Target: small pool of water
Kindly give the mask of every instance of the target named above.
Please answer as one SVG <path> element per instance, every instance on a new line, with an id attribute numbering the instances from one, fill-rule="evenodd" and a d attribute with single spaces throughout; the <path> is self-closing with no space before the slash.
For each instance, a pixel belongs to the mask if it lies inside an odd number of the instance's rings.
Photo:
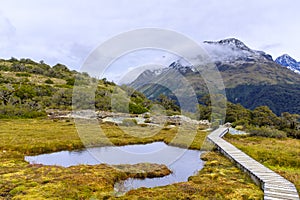
<path id="1" fill-rule="evenodd" d="M 233 135 L 246 135 L 247 133 L 243 131 L 235 129 L 231 127 L 230 129 L 229 127 L 229 133 Z"/>
<path id="2" fill-rule="evenodd" d="M 202 152 L 197 150 L 187 150 L 185 149 L 167 145 L 163 142 L 156 142 L 148 144 L 120 146 L 120 147 L 115 146 L 90 148 L 79 151 L 64 151 L 34 156 L 26 156 L 25 160 L 32 164 L 57 165 L 67 167 L 81 164 L 94 165 L 103 163 L 111 165 L 120 164 L 152 163 L 165 164 L 173 172 L 170 175 L 158 178 L 134 179 L 128 179 L 122 182 L 116 183 L 115 190 L 125 192 L 131 189 L 142 187 L 153 187 L 166 185 L 178 182 L 183 182 L 188 180 L 188 178 L 203 168 L 203 161 L 199 158 Z"/>

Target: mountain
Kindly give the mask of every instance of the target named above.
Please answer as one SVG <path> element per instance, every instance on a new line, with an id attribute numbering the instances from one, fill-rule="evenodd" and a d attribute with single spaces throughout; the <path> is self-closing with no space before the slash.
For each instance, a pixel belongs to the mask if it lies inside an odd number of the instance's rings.
<path id="1" fill-rule="evenodd" d="M 287 54 L 285 54 L 281 56 L 277 58 L 276 58 L 275 62 L 295 72 L 296 73 L 300 74 L 300 62 L 298 62 L 290 56 Z"/>
<path id="2" fill-rule="evenodd" d="M 248 109 L 253 109 L 259 106 L 265 105 L 271 108 L 273 112 L 279 115 L 283 112 L 300 113 L 300 103 L 299 99 L 300 93 L 300 82 L 299 75 L 288 69 L 283 67 L 274 61 L 270 55 L 265 52 L 251 49 L 242 42 L 234 38 L 230 38 L 218 41 L 204 41 L 203 46 L 210 57 L 211 63 L 215 65 L 221 74 L 226 90 L 227 99 L 233 103 L 239 103 Z M 199 99 L 208 94 L 208 89 L 203 78 L 200 71 L 195 70 L 194 66 L 188 66 L 184 65 L 179 61 L 175 61 L 168 67 L 162 69 L 158 72 L 147 70 L 141 74 L 129 85 L 143 93 L 150 99 L 155 99 L 161 94 L 169 95 L 173 99 L 187 97 L 186 91 L 181 87 L 190 85 Z M 182 84 L 185 79 L 188 84 Z M 199 64 L 205 66 L 207 63 Z"/>
<path id="3" fill-rule="evenodd" d="M 251 61 L 255 61 L 264 60 L 273 61 L 272 56 L 262 51 L 253 50 L 246 46 L 244 43 L 237 39 L 233 38 L 228 38 L 230 39 L 226 39 L 215 42 L 213 41 L 203 41 L 205 42 L 203 43 L 208 45 L 204 45 L 205 50 L 207 50 L 212 59 L 216 61 L 225 61 L 229 62 L 231 61 L 235 62 L 238 60 Z"/>

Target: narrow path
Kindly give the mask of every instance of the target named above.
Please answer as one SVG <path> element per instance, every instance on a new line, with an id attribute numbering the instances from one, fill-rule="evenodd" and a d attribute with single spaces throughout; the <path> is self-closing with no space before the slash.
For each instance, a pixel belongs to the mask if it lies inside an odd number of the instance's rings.
<path id="1" fill-rule="evenodd" d="M 227 134 L 229 129 L 225 127 L 221 127 L 208 135 L 207 139 L 216 146 L 219 151 L 224 155 L 237 164 L 237 166 L 245 172 L 250 175 L 250 177 L 254 180 L 256 184 L 260 185 L 260 186 L 264 192 L 264 200 L 300 200 L 296 189 L 293 183 L 292 183 L 276 173 L 253 159 L 249 156 L 231 144 L 222 139 L 223 136 Z"/>

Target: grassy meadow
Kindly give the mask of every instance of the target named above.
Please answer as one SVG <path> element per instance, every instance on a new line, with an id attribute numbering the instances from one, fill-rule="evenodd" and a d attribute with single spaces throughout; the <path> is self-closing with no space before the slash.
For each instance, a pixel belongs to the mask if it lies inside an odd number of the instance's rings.
<path id="1" fill-rule="evenodd" d="M 66 168 L 58 166 L 46 166 L 35 164 L 29 164 L 23 160 L 25 155 L 33 155 L 58 151 L 63 150 L 72 150 L 84 148 L 81 138 L 77 134 L 75 125 L 72 120 L 62 120 L 56 121 L 45 119 L 17 119 L 13 120 L 0 120 L 0 160 L 0 199 L 262 199 L 262 191 L 254 184 L 250 178 L 243 173 L 228 160 L 216 152 L 212 151 L 201 155 L 206 162 L 204 168 L 197 174 L 189 178 L 189 181 L 166 186 L 148 189 L 144 188 L 130 191 L 123 196 L 118 197 L 114 189 L 114 183 L 120 180 L 124 180 L 131 177 L 147 177 L 160 176 L 164 173 L 169 173 L 163 166 L 147 166 L 144 164 L 129 166 L 119 166 L 120 168 L 129 167 L 131 173 L 118 170 L 114 167 L 108 165 L 102 164 L 92 166 L 84 165 L 75 166 Z M 117 145 L 122 145 L 138 143 L 147 143 L 155 141 L 164 141 L 171 144 L 185 146 L 188 140 L 183 139 L 191 134 L 187 129 L 177 134 L 177 128 L 166 128 L 159 130 L 154 127 L 140 127 L 138 126 L 129 128 L 136 133 L 145 134 L 144 137 L 136 137 L 126 130 L 126 127 L 120 129 L 116 126 L 108 124 L 100 125 L 107 138 L 113 143 Z M 195 139 L 190 147 L 196 149 L 200 149 L 207 133 L 198 129 Z M 158 174 L 152 174 L 145 172 L 145 174 L 140 174 L 140 168 L 145 169 L 146 167 L 151 168 L 156 167 L 160 170 Z M 94 138 L 92 145 L 108 145 Z M 87 135 L 87 141 L 91 141 L 91 135 Z M 179 140 L 173 139 L 178 136 Z M 178 141 L 182 141 L 181 145 Z"/>
<path id="2" fill-rule="evenodd" d="M 256 160 L 284 177 L 293 183 L 294 183 L 299 193 L 300 191 L 300 140 L 298 139 L 286 138 L 280 139 L 260 137 L 256 136 L 251 137 L 247 136 L 239 136 L 227 135 L 226 140 L 233 144 Z"/>

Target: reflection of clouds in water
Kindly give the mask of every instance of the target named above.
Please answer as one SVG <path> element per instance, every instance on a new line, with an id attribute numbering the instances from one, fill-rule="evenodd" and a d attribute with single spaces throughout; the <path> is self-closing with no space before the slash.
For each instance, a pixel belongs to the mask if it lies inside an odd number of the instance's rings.
<path id="1" fill-rule="evenodd" d="M 168 165 L 171 164 L 182 156 L 186 150 L 186 149 L 169 146 L 162 142 L 157 142 L 144 145 L 131 145 L 116 147 L 108 147 L 89 149 L 89 152 L 98 160 L 105 163 L 112 164 L 132 164 L 143 163 L 148 162 Z"/>
<path id="2" fill-rule="evenodd" d="M 49 165 L 58 165 L 66 167 L 72 166 L 80 164 L 88 164 L 93 165 L 101 163 L 105 163 L 113 165 L 116 164 L 134 164 L 146 162 L 151 163 L 155 163 L 169 165 L 172 169 L 172 166 L 183 166 L 187 162 L 192 162 L 194 161 L 189 161 L 190 157 L 188 156 L 195 156 L 195 158 L 199 158 L 200 151 L 190 150 L 185 149 L 166 145 L 164 142 L 153 142 L 155 143 L 131 145 L 116 147 L 112 146 L 91 148 L 81 151 L 64 151 L 47 154 L 43 154 L 35 156 L 26 156 L 25 160 L 31 163 Z"/>
<path id="3" fill-rule="evenodd" d="M 187 181 L 189 177 L 193 175 L 203 168 L 203 162 L 200 158 L 201 153 L 200 151 L 192 150 L 188 150 L 176 161 L 169 165 L 168 164 L 168 168 L 173 172 L 171 174 L 164 177 L 156 178 L 147 178 L 142 180 L 140 179 L 128 179 L 122 183 L 114 186 L 120 187 L 125 190 L 124 192 L 128 191 L 132 189 L 143 187 L 148 187 L 148 188 L 152 187 L 168 185 L 174 183 Z"/>
<path id="4" fill-rule="evenodd" d="M 56 165 L 60 165 L 65 167 L 83 164 L 95 165 L 100 163 L 115 164 L 125 164 L 148 163 L 152 163 L 165 164 L 173 172 L 170 175 L 158 178 L 134 179 L 129 179 L 124 182 L 115 183 L 115 192 L 125 192 L 132 188 L 161 186 L 179 182 L 187 181 L 188 177 L 192 176 L 196 172 L 203 168 L 203 161 L 199 158 L 202 152 L 197 150 L 189 150 L 171 146 L 169 146 L 162 142 L 155 142 L 150 144 L 140 145 L 131 145 L 116 147 L 106 147 L 92 148 L 82 151 L 65 151 L 48 154 L 44 154 L 36 156 L 28 156 L 24 159 L 32 164 Z"/>

